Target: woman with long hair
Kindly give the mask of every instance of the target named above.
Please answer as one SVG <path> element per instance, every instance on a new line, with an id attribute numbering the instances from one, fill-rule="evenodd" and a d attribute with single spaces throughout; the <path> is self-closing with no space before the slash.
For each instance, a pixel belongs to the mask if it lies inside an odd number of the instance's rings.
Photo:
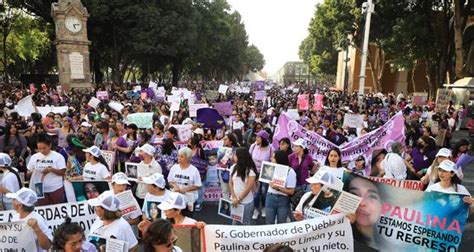
<path id="1" fill-rule="evenodd" d="M 421 170 L 430 166 L 433 162 L 435 158 L 436 152 L 437 154 L 435 140 L 432 138 L 427 136 L 423 136 L 418 140 L 416 148 L 415 146 L 410 153 L 406 155 L 405 160 L 405 164 L 407 168 L 407 179 L 413 179 L 417 178 L 417 173 Z"/>
<path id="2" fill-rule="evenodd" d="M 320 170 L 325 170 L 337 178 L 342 180 L 343 174 L 345 169 L 342 165 L 342 160 L 341 162 L 342 157 L 341 152 L 338 147 L 334 147 L 329 150 L 329 151 L 325 161 L 324 166 L 321 167 Z"/>
<path id="3" fill-rule="evenodd" d="M 57 127 L 52 129 L 49 129 L 45 127 L 45 131 L 49 133 L 54 134 L 57 136 L 58 142 L 58 146 L 59 148 L 63 148 L 67 147 L 67 135 L 75 133 L 74 132 L 72 118 L 68 117 L 60 118 L 60 123 L 62 123 L 61 127 Z"/>
<path id="4" fill-rule="evenodd" d="M 175 245 L 178 239 L 174 231 L 173 224 L 169 220 L 159 219 L 154 221 L 145 228 L 141 229 L 143 234 L 144 248 L 143 246 L 145 252 L 181 252 L 182 250 Z M 146 225 L 138 225 L 143 227 Z"/>
<path id="5" fill-rule="evenodd" d="M 270 137 L 267 131 L 262 129 L 256 134 L 256 138 L 255 142 L 250 147 L 249 151 L 251 155 L 252 159 L 256 166 L 257 172 L 260 172 L 261 166 L 264 161 L 270 161 L 272 154 L 272 148 L 270 145 L 269 139 Z M 259 213 L 258 209 L 259 209 L 261 205 L 263 209 L 265 205 L 265 199 L 268 188 L 268 184 L 264 183 L 260 183 L 259 189 L 254 195 L 254 205 L 255 209 L 252 218 L 254 219 L 258 219 Z M 262 217 L 265 217 L 266 214 L 264 209 L 261 210 Z"/>
<path id="6" fill-rule="evenodd" d="M 54 231 L 52 244 L 52 248 L 51 248 L 53 252 L 59 251 L 70 252 L 94 252 L 98 251 L 95 246 L 85 240 L 85 236 L 84 231 L 78 223 L 72 222 L 70 217 L 66 217 L 64 222 Z"/>
<path id="7" fill-rule="evenodd" d="M 192 153 L 191 164 L 197 168 L 199 172 L 201 177 L 201 181 L 205 181 L 206 177 L 207 165 L 208 165 L 204 150 L 200 142 L 200 135 L 193 135 L 188 141 L 188 146 L 192 151 Z M 196 202 L 196 206 L 195 209 L 196 211 L 200 211 L 202 207 L 202 204 L 204 200 L 204 187 L 201 187 L 198 192 L 198 198 Z"/>
<path id="8" fill-rule="evenodd" d="M 8 147 L 12 147 L 15 151 L 15 156 L 19 158 L 23 156 L 26 153 L 27 149 L 27 141 L 25 137 L 23 135 L 19 134 L 19 130 L 17 126 L 16 125 L 12 123 L 8 123 L 5 127 L 5 133 L 4 135 L 0 137 L 0 152 L 6 152 L 6 148 Z"/>
<path id="9" fill-rule="evenodd" d="M 82 176 L 73 177 L 72 180 L 109 180 L 111 177 L 108 167 L 108 165 L 106 161 L 102 155 L 102 151 L 96 146 L 92 146 L 82 151 L 85 153 L 87 162 L 84 167 Z"/>
<path id="10" fill-rule="evenodd" d="M 128 145 L 125 139 L 121 136 L 117 135 L 118 130 L 115 125 L 111 125 L 108 130 L 109 134 L 109 139 L 108 137 L 106 144 L 108 152 L 109 151 L 114 151 L 115 153 L 115 163 L 113 168 L 116 168 L 118 172 L 119 171 L 123 171 L 125 162 L 128 158 L 129 157 L 129 153 L 133 150 L 131 146 L 128 146 Z"/>
<path id="11" fill-rule="evenodd" d="M 247 149 L 247 148 L 240 147 L 236 148 L 234 158 L 235 165 L 232 166 L 230 172 L 229 186 L 229 190 L 231 194 L 231 200 L 233 205 L 236 206 L 240 204 L 244 205 L 244 212 L 243 217 L 242 224 L 246 225 L 250 225 L 251 217 L 253 210 L 254 204 L 253 199 L 254 201 L 253 188 L 255 187 L 256 177 L 257 171 L 254 163 Z M 236 221 L 233 221 L 233 225 L 239 225 L 240 223 Z"/>
<path id="12" fill-rule="evenodd" d="M 178 153 L 177 149 L 174 144 L 172 139 L 166 138 L 164 138 L 163 141 L 162 145 L 157 147 L 156 149 L 156 153 L 155 157 L 158 162 L 161 165 L 162 169 L 162 173 L 166 178 L 172 166 L 177 163 L 177 157 Z"/>
<path id="13" fill-rule="evenodd" d="M 446 160 L 451 160 L 452 154 L 451 150 L 450 150 L 446 148 L 441 148 L 436 155 L 436 157 L 430 167 L 419 172 L 423 175 L 421 178 L 421 182 L 424 184 L 429 186 L 437 182 L 438 178 L 438 167 L 440 163 Z M 456 174 L 459 175 L 461 174 Z"/>
<path id="14" fill-rule="evenodd" d="M 453 161 L 456 162 L 458 161 L 462 154 L 467 153 L 468 150 L 469 152 L 470 142 L 466 139 L 462 139 L 457 142 L 456 143 L 453 149 L 452 154 Z"/>

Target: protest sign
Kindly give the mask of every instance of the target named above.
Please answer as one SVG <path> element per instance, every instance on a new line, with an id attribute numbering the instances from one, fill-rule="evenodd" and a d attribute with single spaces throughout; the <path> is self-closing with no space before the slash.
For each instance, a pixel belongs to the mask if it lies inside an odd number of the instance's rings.
<path id="1" fill-rule="evenodd" d="M 96 180 L 92 181 L 71 181 L 74 192 L 74 195 L 77 202 L 85 201 L 90 199 L 97 198 L 99 195 L 105 191 L 110 190 L 110 187 L 108 181 L 99 181 Z"/>
<path id="2" fill-rule="evenodd" d="M 227 199 L 223 198 L 219 199 L 218 214 L 229 219 L 236 220 L 234 221 L 242 222 L 244 217 L 244 206 L 245 205 L 239 204 L 235 207 L 233 206 L 231 201 Z"/>
<path id="3" fill-rule="evenodd" d="M 120 201 L 120 209 L 122 212 L 122 214 L 125 219 L 136 218 L 137 216 L 141 216 L 142 212 L 140 206 L 137 201 L 133 195 L 131 190 L 128 190 L 121 193 L 115 195 Z"/>
<path id="4" fill-rule="evenodd" d="M 226 85 L 220 84 L 219 86 L 218 93 L 225 95 L 228 89 L 228 86 Z"/>
<path id="5" fill-rule="evenodd" d="M 144 113 L 137 113 L 129 114 L 127 117 L 129 125 L 130 123 L 134 123 L 139 128 L 149 129 L 153 128 L 153 113 L 151 112 L 148 112 Z"/>
<path id="6" fill-rule="evenodd" d="M 447 129 L 439 129 L 436 136 L 436 145 L 442 147 L 444 146 L 445 140 L 447 133 Z"/>
<path id="7" fill-rule="evenodd" d="M 274 163 L 263 161 L 261 167 L 261 173 L 260 171 L 259 181 L 264 183 L 268 183 L 272 182 L 276 184 L 278 186 L 283 187 L 286 185 L 286 181 L 288 174 L 289 170 L 289 166 L 281 165 Z"/>
<path id="8" fill-rule="evenodd" d="M 331 215 L 342 213 L 347 214 L 354 214 L 356 211 L 361 201 L 361 198 L 357 196 L 350 193 L 341 191 L 342 187 L 338 189 L 326 186 L 323 186 L 317 195 L 312 198 L 306 206 L 304 210 L 304 215 L 305 219 L 310 219 Z"/>
<path id="9" fill-rule="evenodd" d="M 216 100 L 218 99 L 220 94 L 219 93 L 218 91 L 212 90 L 206 90 L 206 99 L 212 101 Z"/>
<path id="10" fill-rule="evenodd" d="M 31 227 L 26 224 L 26 221 L 18 221 L 16 222 L 0 223 L 0 251 L 20 251 L 22 252 L 37 251 L 36 242 L 36 236 L 34 231 Z"/>
<path id="11" fill-rule="evenodd" d="M 228 115 L 226 116 L 232 115 L 232 103 L 231 101 L 227 101 L 227 102 L 214 103 L 213 105 L 215 110 L 217 110 L 219 114 L 224 115 Z"/>
<path id="12" fill-rule="evenodd" d="M 256 90 L 261 91 L 259 90 L 264 90 L 265 86 L 265 81 L 255 81 L 254 85 Z"/>
<path id="13" fill-rule="evenodd" d="M 35 106 L 31 95 L 28 95 L 20 100 L 15 107 L 16 113 L 17 111 L 20 116 L 30 116 L 32 112 L 33 113 L 36 112 Z"/>
<path id="14" fill-rule="evenodd" d="M 36 88 L 34 83 L 30 83 L 29 86 L 30 94 L 34 94 L 36 92 Z"/>
<path id="15" fill-rule="evenodd" d="M 112 238 L 107 238 L 106 241 L 105 251 L 110 252 L 124 252 L 128 251 L 127 248 L 127 242 L 125 241 Z"/>
<path id="16" fill-rule="evenodd" d="M 109 96 L 108 98 L 108 92 L 106 91 L 97 91 L 96 96 L 97 99 L 102 100 L 108 100 Z"/>
<path id="17" fill-rule="evenodd" d="M 262 90 L 264 91 L 256 91 L 255 94 L 255 100 L 258 101 L 260 100 L 261 101 L 265 100 L 266 96 L 266 91 Z"/>
<path id="18" fill-rule="evenodd" d="M 413 190 L 423 191 L 424 189 L 424 185 L 421 181 L 415 180 L 399 180 L 391 178 L 373 177 L 367 177 L 371 180 L 375 181 L 379 183 L 390 185 L 396 187 L 408 189 Z"/>
<path id="19" fill-rule="evenodd" d="M 300 117 L 299 113 L 297 109 L 288 109 L 286 113 L 288 117 L 292 119 L 293 120 L 299 120 L 300 118 Z"/>
<path id="20" fill-rule="evenodd" d="M 199 252 L 204 251 L 202 242 L 201 237 L 201 229 L 199 229 L 194 225 L 174 225 L 174 232 L 175 234 L 178 238 L 176 245 L 178 247 L 183 251 L 190 252 Z"/>
<path id="21" fill-rule="evenodd" d="M 87 235 L 96 217 L 94 207 L 88 205 L 86 200 L 82 202 L 78 202 L 58 204 L 38 207 L 35 207 L 34 211 L 41 215 L 45 219 L 47 224 L 49 228 L 53 231 L 63 223 L 66 217 L 70 217 L 73 222 L 77 222 L 84 230 L 86 235 Z M 13 210 L 8 211 L 0 211 L 0 223 L 15 221 L 18 217 L 17 213 Z"/>
<path id="22" fill-rule="evenodd" d="M 110 101 L 112 102 L 109 102 L 108 106 L 114 110 L 120 113 L 123 113 L 121 112 L 124 107 L 121 103 L 114 101 Z"/>
<path id="23" fill-rule="evenodd" d="M 324 96 L 321 94 L 314 94 L 314 99 L 313 110 L 316 111 L 322 111 L 323 109 L 323 100 Z"/>
<path id="24" fill-rule="evenodd" d="M 428 94 L 423 92 L 414 92 L 412 96 L 412 103 L 415 105 L 420 105 L 418 106 L 425 105 L 427 100 Z"/>
<path id="25" fill-rule="evenodd" d="M 175 112 L 179 111 L 180 107 L 180 103 L 178 102 L 172 102 L 171 107 L 170 105 L 170 110 L 171 112 Z"/>
<path id="26" fill-rule="evenodd" d="M 378 111 L 378 118 L 384 122 L 386 122 L 389 118 L 389 113 L 388 108 L 379 108 Z"/>
<path id="27" fill-rule="evenodd" d="M 158 85 L 158 84 L 152 81 L 150 81 L 148 87 L 153 89 L 157 89 Z"/>
<path id="28" fill-rule="evenodd" d="M 352 128 L 363 128 L 364 126 L 364 116 L 359 114 L 356 114 L 346 113 L 344 117 L 343 127 Z"/>
<path id="29" fill-rule="evenodd" d="M 353 251 L 353 238 L 349 220 L 341 215 L 334 215 L 310 220 L 306 220 L 282 224 L 270 225 L 237 226 L 223 225 L 206 225 L 204 229 L 205 235 L 205 247 L 206 251 L 262 251 L 266 248 L 275 244 L 280 244 L 289 246 L 296 251 Z"/>
<path id="30" fill-rule="evenodd" d="M 140 177 L 143 177 L 147 175 L 147 171 L 148 165 L 140 164 L 139 163 L 125 162 L 125 172 L 127 176 L 130 181 L 138 181 L 139 176 Z"/>
<path id="31" fill-rule="evenodd" d="M 327 156 L 329 150 L 334 147 L 338 147 L 342 153 L 342 162 L 349 162 L 356 159 L 358 156 L 363 155 L 366 160 L 371 160 L 372 152 L 376 149 L 386 148 L 387 150 L 393 141 L 404 142 L 405 137 L 404 132 L 404 127 L 405 127 L 403 115 L 399 112 L 386 123 L 377 129 L 372 131 L 365 135 L 354 139 L 349 142 L 345 143 L 340 146 L 334 144 L 322 136 L 311 131 L 308 131 L 296 121 L 289 118 L 287 114 L 282 114 L 279 118 L 277 127 L 276 127 L 273 139 L 273 147 L 278 150 L 278 144 L 281 139 L 287 136 L 292 142 L 302 137 L 307 142 L 309 153 L 313 155 L 313 159 L 323 163 Z"/>
<path id="32" fill-rule="evenodd" d="M 148 97 L 147 92 L 145 91 L 141 91 L 140 96 L 140 97 L 142 100 L 146 100 Z"/>
<path id="33" fill-rule="evenodd" d="M 362 196 L 362 202 L 356 214 L 356 219 L 353 225 L 354 239 L 380 251 L 390 251 L 395 244 L 398 251 L 456 251 L 461 242 L 462 235 L 466 220 L 469 206 L 463 200 L 463 195 L 434 192 L 427 192 L 405 189 L 375 182 L 352 173 L 345 173 L 344 178 L 344 191 Z"/>
<path id="34" fill-rule="evenodd" d="M 178 137 L 180 142 L 187 142 L 192 136 L 192 127 L 194 127 L 190 124 L 187 124 L 183 125 L 172 125 L 170 126 L 176 128 L 176 129 L 178 133 Z"/>
<path id="35" fill-rule="evenodd" d="M 92 108 L 96 109 L 99 104 L 100 104 L 100 100 L 95 97 L 91 97 L 90 101 L 88 102 L 88 106 L 92 107 Z"/>
<path id="36" fill-rule="evenodd" d="M 436 105 L 436 112 L 441 113 L 446 113 L 449 105 L 449 101 L 451 100 L 451 94 L 450 90 L 446 89 L 443 89 L 439 88 L 438 90 L 437 88 Z"/>
<path id="37" fill-rule="evenodd" d="M 189 111 L 190 117 L 196 117 L 197 115 L 197 110 L 201 108 L 208 108 L 209 106 L 208 104 L 204 103 L 202 104 L 190 104 L 189 107 Z"/>
<path id="38" fill-rule="evenodd" d="M 105 160 L 108 166 L 108 168 L 110 171 L 113 170 L 115 159 L 115 153 L 114 151 L 110 151 L 102 150 L 101 153 L 101 155 Z"/>
<path id="39" fill-rule="evenodd" d="M 298 101 L 297 99 L 298 109 L 301 110 L 308 110 L 309 108 L 309 95 L 307 94 L 300 94 L 302 95 L 298 95 Z"/>
<path id="40" fill-rule="evenodd" d="M 227 169 L 228 163 L 228 162 L 232 160 L 233 151 L 232 148 L 226 147 L 219 147 L 217 154 L 218 166 L 218 167 L 222 168 Z"/>
<path id="41" fill-rule="evenodd" d="M 181 101 L 181 97 L 177 95 L 167 95 L 167 99 L 168 103 L 178 103 L 178 105 Z"/>

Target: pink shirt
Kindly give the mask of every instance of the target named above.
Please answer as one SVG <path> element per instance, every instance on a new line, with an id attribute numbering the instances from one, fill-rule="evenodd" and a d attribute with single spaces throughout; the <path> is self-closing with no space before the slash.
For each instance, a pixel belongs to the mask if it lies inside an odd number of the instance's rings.
<path id="1" fill-rule="evenodd" d="M 265 161 L 270 161 L 271 159 L 272 154 L 272 150 L 270 145 L 264 148 L 261 148 L 254 143 L 254 144 L 251 145 L 250 149 L 250 153 L 254 162 L 258 172 L 260 172 L 261 166 L 264 160 Z"/>

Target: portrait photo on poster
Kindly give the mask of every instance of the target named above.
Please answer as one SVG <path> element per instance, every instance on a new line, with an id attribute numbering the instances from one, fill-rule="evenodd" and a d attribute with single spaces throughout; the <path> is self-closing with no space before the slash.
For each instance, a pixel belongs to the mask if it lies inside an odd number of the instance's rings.
<path id="1" fill-rule="evenodd" d="M 227 218 L 232 218 L 231 213 L 231 201 L 227 200 L 228 199 L 221 198 L 219 202 L 218 213 L 218 214 Z"/>
<path id="2" fill-rule="evenodd" d="M 108 181 L 72 181 L 72 185 L 74 190 L 75 196 L 77 202 L 83 201 L 91 199 L 96 198 L 102 193 L 105 191 L 110 190 L 110 187 Z"/>
<path id="3" fill-rule="evenodd" d="M 127 177 L 128 175 L 129 180 L 133 181 L 137 181 L 138 173 L 138 168 L 139 164 L 138 163 L 134 163 L 126 162 L 125 165 L 125 170 Z"/>

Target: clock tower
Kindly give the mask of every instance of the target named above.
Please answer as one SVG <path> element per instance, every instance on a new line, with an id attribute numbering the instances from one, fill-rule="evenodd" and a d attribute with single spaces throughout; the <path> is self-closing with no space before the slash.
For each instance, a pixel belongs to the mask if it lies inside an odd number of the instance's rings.
<path id="1" fill-rule="evenodd" d="M 55 23 L 55 28 L 56 38 L 55 42 L 57 54 L 59 81 L 64 91 L 68 91 L 72 88 L 80 89 L 87 88 L 92 88 L 91 81 L 90 63 L 89 54 L 89 48 L 90 42 L 87 37 L 87 19 L 89 15 L 86 9 L 82 4 L 80 0 L 58 0 L 58 3 L 53 3 L 51 9 L 51 14 Z"/>

